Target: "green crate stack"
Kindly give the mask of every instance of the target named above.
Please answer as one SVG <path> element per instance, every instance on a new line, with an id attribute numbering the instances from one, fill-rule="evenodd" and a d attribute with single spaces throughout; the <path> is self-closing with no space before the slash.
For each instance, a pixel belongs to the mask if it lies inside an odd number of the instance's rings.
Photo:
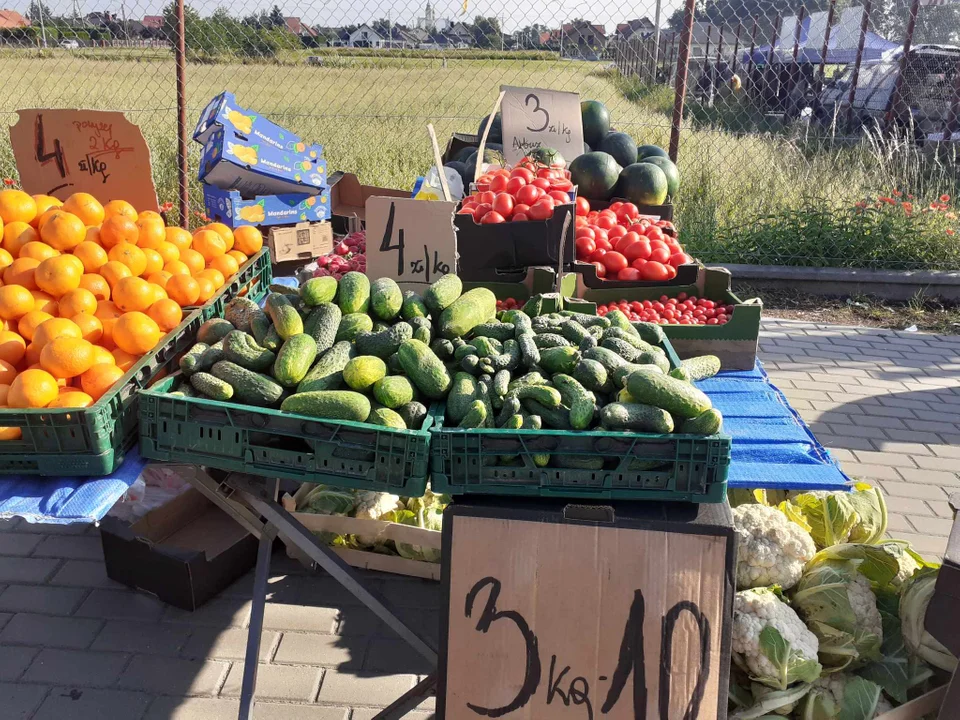
<path id="1" fill-rule="evenodd" d="M 257 303 L 264 298 L 273 279 L 271 261 L 268 248 L 263 247 L 258 253 L 251 257 L 223 287 L 202 306 L 201 311 L 204 320 L 223 316 L 226 303 L 240 294 L 245 294 Z"/>

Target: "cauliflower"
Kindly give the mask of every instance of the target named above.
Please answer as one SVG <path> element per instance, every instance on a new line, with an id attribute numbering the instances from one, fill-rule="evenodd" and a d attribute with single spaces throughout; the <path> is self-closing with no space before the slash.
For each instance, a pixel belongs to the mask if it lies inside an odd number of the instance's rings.
<path id="1" fill-rule="evenodd" d="M 373 491 L 359 491 L 357 504 L 354 516 L 359 519 L 368 519 L 379 520 L 385 515 L 397 509 L 400 503 L 399 496 L 386 493 L 381 493 Z M 359 545 L 365 547 L 375 547 L 380 541 L 378 537 L 367 535 L 356 535 L 356 540 Z"/>
<path id="2" fill-rule="evenodd" d="M 783 690 L 795 682 L 811 682 L 819 677 L 821 670 L 817 657 L 819 645 L 818 639 L 802 622 L 796 612 L 780 599 L 775 591 L 769 588 L 759 588 L 738 592 L 735 599 L 732 639 L 733 660 L 748 673 L 753 680 L 778 690 Z"/>
<path id="3" fill-rule="evenodd" d="M 785 590 L 792 588 L 798 581 L 805 565 L 817 552 L 812 538 L 804 528 L 792 522 L 777 509 L 757 504 L 739 506 L 733 509 L 734 527 L 738 537 L 737 589 L 746 589 L 778 585 Z"/>
<path id="4" fill-rule="evenodd" d="M 871 720 L 894 708 L 882 695 L 880 686 L 870 680 L 847 673 L 833 673 L 825 676 L 814 682 L 805 700 L 801 717 L 828 720 Z"/>
<path id="5" fill-rule="evenodd" d="M 860 574 L 856 572 L 846 589 L 849 602 L 856 618 L 855 626 L 859 634 L 870 634 L 875 635 L 882 641 L 883 632 L 881 617 L 877 605 L 876 597 L 868 580 Z"/>
<path id="6" fill-rule="evenodd" d="M 810 529 L 811 535 L 819 549 L 845 543 L 875 544 L 884 536 L 887 526 L 887 508 L 881 492 L 867 484 L 857 483 L 851 491 L 814 491 L 789 495 L 789 505 L 802 515 L 802 520 Z"/>

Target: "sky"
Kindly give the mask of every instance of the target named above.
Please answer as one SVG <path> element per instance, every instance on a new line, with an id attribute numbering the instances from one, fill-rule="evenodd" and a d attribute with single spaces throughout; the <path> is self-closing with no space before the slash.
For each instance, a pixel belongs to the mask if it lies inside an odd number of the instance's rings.
<path id="1" fill-rule="evenodd" d="M 563 22 L 580 17 L 604 25 L 608 33 L 613 32 L 618 22 L 646 16 L 653 19 L 656 0 L 614 0 L 603 3 L 591 3 L 575 0 L 552 2 L 548 0 L 530 0 L 520 3 L 497 0 L 468 0 L 467 14 L 463 14 L 460 0 L 436 0 L 434 17 L 455 20 L 471 20 L 476 15 L 499 16 L 508 34 L 535 23 L 557 28 Z M 324 26 L 339 26 L 369 22 L 390 14 L 395 22 L 412 25 L 424 14 L 425 0 L 301 0 L 277 0 L 277 4 L 286 15 L 299 17 L 308 24 Z M 185 0 L 203 15 L 209 15 L 220 5 L 229 8 L 232 14 L 241 16 L 272 8 L 275 0 Z M 145 15 L 159 15 L 169 0 L 122 0 L 123 9 L 128 19 L 137 19 Z M 98 11 L 109 11 L 121 16 L 121 0 L 77 0 L 82 14 Z M 45 5 L 55 14 L 72 15 L 73 0 L 49 0 Z M 681 0 L 663 0 L 661 14 L 664 25 Z M 7 1 L 4 6 L 26 14 L 30 0 Z"/>

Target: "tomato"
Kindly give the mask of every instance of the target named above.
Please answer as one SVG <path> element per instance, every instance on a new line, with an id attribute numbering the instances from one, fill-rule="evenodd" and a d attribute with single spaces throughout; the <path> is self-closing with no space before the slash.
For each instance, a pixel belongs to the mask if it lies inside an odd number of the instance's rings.
<path id="1" fill-rule="evenodd" d="M 604 257 L 607 252 L 608 251 L 603 249 L 599 248 L 588 257 L 588 262 L 595 263 L 602 262 L 602 258 Z"/>
<path id="2" fill-rule="evenodd" d="M 646 229 L 645 233 L 651 240 L 655 239 L 663 241 L 664 235 L 661 229 L 655 225 L 651 225 Z"/>
<path id="3" fill-rule="evenodd" d="M 516 195 L 516 201 L 521 204 L 532 205 L 536 202 L 543 193 L 543 189 L 531 184 L 529 184 L 519 189 Z"/>
<path id="4" fill-rule="evenodd" d="M 624 236 L 627 232 L 627 230 L 623 225 L 617 224 L 608 230 L 608 236 L 612 241 Z"/>
<path id="5" fill-rule="evenodd" d="M 677 269 L 671 265 L 667 264 L 665 267 L 667 271 L 668 275 L 668 280 L 674 279 L 677 275 Z"/>
<path id="6" fill-rule="evenodd" d="M 479 204 L 492 204 L 496 196 L 496 193 L 489 191 L 485 191 L 478 194 L 477 199 Z"/>
<path id="7" fill-rule="evenodd" d="M 595 241 L 597 248 L 601 248 L 608 251 L 613 250 L 612 244 L 604 237 L 597 236 Z"/>
<path id="8" fill-rule="evenodd" d="M 554 209 L 552 201 L 549 197 L 543 197 L 531 206 L 527 214 L 533 220 L 546 220 L 553 216 Z"/>
<path id="9" fill-rule="evenodd" d="M 620 253 L 615 251 L 611 251 L 604 254 L 602 261 L 609 272 L 616 273 L 628 266 L 627 259 Z"/>
<path id="10" fill-rule="evenodd" d="M 474 213 L 474 207 L 464 207 L 457 211 L 457 214 L 471 215 L 471 217 Z"/>
<path id="11" fill-rule="evenodd" d="M 567 179 L 561 180 L 555 180 L 551 181 L 551 190 L 557 190 L 567 192 L 573 189 L 574 185 L 571 181 Z"/>
<path id="12" fill-rule="evenodd" d="M 664 281 L 669 279 L 669 272 L 666 266 L 659 262 L 655 261 L 649 261 L 643 265 L 640 271 L 644 280 L 653 281 Z M 663 314 L 664 317 L 669 317 L 666 313 L 673 314 L 673 311 L 664 309 L 661 303 L 655 303 L 653 307 Z M 660 304 L 660 308 L 656 307 Z"/>
<path id="13" fill-rule="evenodd" d="M 540 167 L 537 171 L 537 178 L 552 179 L 555 177 L 554 169 L 547 167 Z"/>
<path id="14" fill-rule="evenodd" d="M 639 241 L 640 237 L 638 233 L 631 231 L 624 231 L 615 244 L 617 250 L 621 252 L 634 243 Z M 608 237 L 612 237 L 611 236 L 608 232 Z"/>
<path id="15" fill-rule="evenodd" d="M 535 179 L 529 184 L 539 188 L 545 191 L 550 189 L 550 181 L 545 178 L 539 177 Z"/>
<path id="16" fill-rule="evenodd" d="M 526 214 L 529 210 L 529 205 L 521 203 L 516 203 L 513 208 L 514 215 L 521 213 Z"/>
<path id="17" fill-rule="evenodd" d="M 619 281 L 637 281 L 641 279 L 640 271 L 631 267 L 626 267 L 618 272 L 616 279 Z"/>
<path id="18" fill-rule="evenodd" d="M 587 227 L 577 228 L 575 236 L 578 238 L 583 237 L 589 237 L 591 240 L 596 238 L 596 234 L 593 228 Z"/>
<path id="19" fill-rule="evenodd" d="M 575 216 L 575 228 L 587 227 L 587 221 L 585 217 L 581 216 Z"/>
<path id="20" fill-rule="evenodd" d="M 531 170 L 522 166 L 520 166 L 513 169 L 511 173 L 511 178 L 520 178 L 524 180 L 524 184 L 527 184 L 534 179 L 535 175 Z"/>
<path id="21" fill-rule="evenodd" d="M 485 192 L 490 190 L 490 183 L 489 179 L 485 181 L 483 180 L 477 180 L 475 184 L 477 192 Z"/>
<path id="22" fill-rule="evenodd" d="M 587 218 L 591 225 L 595 224 L 597 219 L 599 216 L 599 212 L 592 210 L 588 213 Z"/>
<path id="23" fill-rule="evenodd" d="M 624 253 L 629 261 L 640 259 L 646 260 L 651 258 L 651 249 L 649 243 L 642 241 L 633 242 Z"/>
<path id="24" fill-rule="evenodd" d="M 669 259 L 669 263 L 675 267 L 693 262 L 692 258 L 684 252 L 679 252 L 672 255 Z"/>
<path id="25" fill-rule="evenodd" d="M 590 206 L 588 200 L 585 198 L 578 196 L 575 201 L 576 205 L 576 215 L 585 217 L 589 214 L 590 210 Z"/>
<path id="26" fill-rule="evenodd" d="M 614 213 L 625 204 L 621 201 L 615 201 L 609 205 L 608 210 Z"/>
<path id="27" fill-rule="evenodd" d="M 497 195 L 492 204 L 493 210 L 505 218 L 509 218 L 514 210 L 515 202 L 513 196 L 505 192 L 502 192 Z"/>
<path id="28" fill-rule="evenodd" d="M 624 203 L 616 212 L 618 217 L 632 222 L 639 218 L 639 212 L 635 204 L 631 203 Z"/>
<path id="29" fill-rule="evenodd" d="M 524 212 L 517 212 L 515 211 L 511 218 L 511 222 L 524 222 L 529 220 L 529 216 Z"/>
<path id="30" fill-rule="evenodd" d="M 606 230 L 598 228 L 594 228 L 595 238 L 599 244 L 600 241 L 609 244 L 608 236 Z"/>
<path id="31" fill-rule="evenodd" d="M 602 278 L 606 277 L 606 269 L 604 265 L 600 262 L 593 262 L 596 269 L 596 273 L 597 277 Z"/>
<path id="32" fill-rule="evenodd" d="M 495 211 L 491 210 L 482 217 L 480 221 L 481 224 L 497 224 L 506 222 L 504 216 L 499 213 Z"/>
<path id="33" fill-rule="evenodd" d="M 523 177 L 511 177 L 506 183 L 503 191 L 511 194 L 515 196 L 518 191 L 528 183 Z"/>
<path id="34" fill-rule="evenodd" d="M 597 248 L 595 241 L 591 238 L 584 236 L 576 238 L 576 250 L 577 258 L 580 259 L 585 258 L 592 254 Z"/>
<path id="35" fill-rule="evenodd" d="M 501 175 L 497 175 L 491 180 L 490 185 L 490 189 L 492 192 L 499 193 L 503 192 L 507 184 L 507 179 Z"/>
<path id="36" fill-rule="evenodd" d="M 665 247 L 653 247 L 649 259 L 661 263 L 667 263 L 670 257 L 670 251 Z"/>
<path id="37" fill-rule="evenodd" d="M 649 261 L 642 258 L 637 258 L 632 261 L 630 266 L 639 270 Z M 645 306 L 649 308 L 651 306 Z"/>
<path id="38" fill-rule="evenodd" d="M 556 205 L 567 204 L 571 202 L 569 195 L 567 193 L 557 190 L 549 190 L 547 194 L 550 197 L 554 200 Z"/>
<path id="39" fill-rule="evenodd" d="M 462 203 L 461 210 L 469 210 L 471 211 L 477 207 L 478 203 L 472 200 L 471 201 Z"/>
<path id="40" fill-rule="evenodd" d="M 473 215 L 475 222 L 480 223 L 482 218 L 489 212 L 492 211 L 492 205 L 490 204 L 484 203 L 477 206 L 474 211 Z"/>
<path id="41" fill-rule="evenodd" d="M 613 229 L 612 228 L 617 225 L 615 216 L 607 215 L 601 213 L 596 222 L 597 227 L 607 230 Z"/>

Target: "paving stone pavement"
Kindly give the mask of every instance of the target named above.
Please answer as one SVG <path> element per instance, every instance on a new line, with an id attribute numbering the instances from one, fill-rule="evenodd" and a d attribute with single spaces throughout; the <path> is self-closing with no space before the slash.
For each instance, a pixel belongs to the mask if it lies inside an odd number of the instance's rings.
<path id="1" fill-rule="evenodd" d="M 16 520 L 0 523 L 0 718 L 29 720 L 232 720 L 236 717 L 253 575 L 243 577 L 197 613 L 182 612 L 106 579 L 96 528 L 37 526 Z M 909 540 L 925 555 L 942 554 L 952 521 L 947 496 L 960 488 L 960 338 L 771 320 L 765 321 L 760 353 L 772 378 L 850 476 L 881 485 L 889 498 L 891 534 Z M 257 720 L 367 720 L 430 671 L 417 655 L 328 576 L 313 575 L 278 552 L 274 559 L 260 660 Z M 434 583 L 372 573 L 366 575 L 372 587 L 391 600 L 409 625 L 437 641 L 439 587 Z M 409 718 L 432 719 L 432 699 Z"/>

